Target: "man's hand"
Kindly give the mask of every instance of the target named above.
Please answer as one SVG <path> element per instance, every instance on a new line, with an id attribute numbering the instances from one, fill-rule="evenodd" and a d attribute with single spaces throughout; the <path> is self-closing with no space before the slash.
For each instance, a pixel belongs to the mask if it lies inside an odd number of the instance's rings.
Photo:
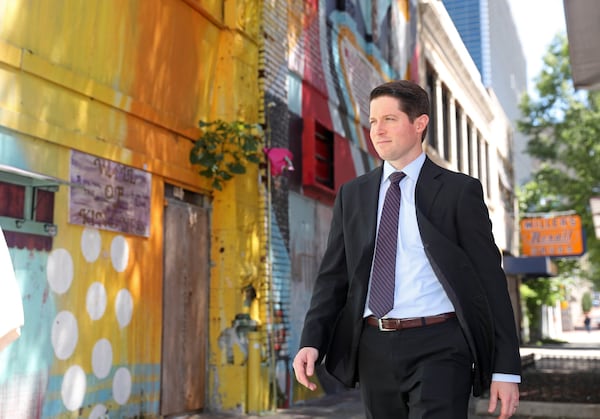
<path id="1" fill-rule="evenodd" d="M 309 377 L 314 376 L 315 367 L 315 363 L 318 357 L 319 353 L 317 349 L 313 347 L 302 347 L 294 359 L 293 366 L 296 378 L 298 382 L 313 392 L 318 387 L 314 383 L 309 381 Z"/>
<path id="2" fill-rule="evenodd" d="M 501 410 L 498 419 L 507 419 L 514 415 L 517 409 L 519 402 L 519 391 L 518 384 L 509 382 L 492 381 L 490 389 L 490 397 L 488 411 L 490 413 L 495 412 L 498 400 L 501 400 Z"/>

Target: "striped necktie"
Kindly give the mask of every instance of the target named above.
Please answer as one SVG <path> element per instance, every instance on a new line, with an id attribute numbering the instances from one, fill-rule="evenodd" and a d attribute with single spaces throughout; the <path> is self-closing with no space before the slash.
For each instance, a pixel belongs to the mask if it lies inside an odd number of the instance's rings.
<path id="1" fill-rule="evenodd" d="M 389 177 L 391 182 L 386 193 L 378 229 L 371 279 L 369 302 L 369 308 L 377 318 L 381 318 L 387 314 L 393 307 L 394 301 L 395 279 L 395 270 L 397 247 L 398 224 L 401 195 L 399 183 L 401 179 L 406 175 L 402 172 L 394 172 Z"/>

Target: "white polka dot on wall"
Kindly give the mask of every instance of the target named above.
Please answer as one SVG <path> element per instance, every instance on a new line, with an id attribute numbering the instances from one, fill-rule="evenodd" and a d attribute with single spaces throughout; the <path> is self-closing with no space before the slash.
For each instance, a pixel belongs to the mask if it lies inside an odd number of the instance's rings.
<path id="1" fill-rule="evenodd" d="M 56 316 L 53 323 L 51 333 L 51 341 L 55 354 L 58 359 L 65 360 L 69 358 L 73 353 L 77 344 L 78 338 L 78 325 L 75 317 L 70 311 L 61 311 Z"/>
<path id="2" fill-rule="evenodd" d="M 130 322 L 132 317 L 133 305 L 133 300 L 130 292 L 126 289 L 121 289 L 117 294 L 115 301 L 115 310 L 117 319 L 120 326 L 122 328 L 126 327 Z"/>
<path id="3" fill-rule="evenodd" d="M 121 405 L 125 404 L 129 398 L 131 393 L 131 374 L 127 368 L 121 367 L 115 373 L 113 380 L 113 395 L 116 402 Z"/>
<path id="4" fill-rule="evenodd" d="M 114 237 L 111 243 L 111 261 L 114 269 L 118 272 L 123 272 L 127 268 L 129 256 L 129 247 L 127 242 L 124 236 L 119 235 L 119 236 Z"/>
<path id="5" fill-rule="evenodd" d="M 89 315 L 92 320 L 96 320 L 100 319 L 103 315 L 105 311 L 107 303 L 107 294 L 105 288 L 103 284 L 99 282 L 95 282 L 90 285 L 86 297 L 86 308 Z"/>
<path id="6" fill-rule="evenodd" d="M 108 417 L 108 409 L 103 404 L 99 404 L 95 406 L 94 407 L 90 413 L 88 419 L 107 419 Z"/>
<path id="7" fill-rule="evenodd" d="M 112 359 L 113 355 L 111 343 L 107 339 L 103 338 L 103 339 L 98 340 L 94 346 L 92 353 L 92 368 L 95 375 L 100 379 L 107 377 L 110 372 L 112 365 Z"/>
<path id="8" fill-rule="evenodd" d="M 73 279 L 73 263 L 71 255 L 67 250 L 60 248 L 54 250 L 48 255 L 46 271 L 47 280 L 52 291 L 58 294 L 63 294 L 69 289 Z"/>
<path id="9" fill-rule="evenodd" d="M 81 407 L 86 391 L 87 384 L 86 381 L 86 376 L 82 368 L 78 365 L 74 365 L 69 368 L 64 375 L 61 387 L 61 395 L 63 403 L 68 410 L 75 411 Z"/>
<path id="10" fill-rule="evenodd" d="M 93 262 L 97 260 L 100 254 L 101 250 L 101 238 L 100 234 L 98 230 L 94 228 L 84 228 L 81 238 L 81 250 L 84 257 L 88 262 Z"/>

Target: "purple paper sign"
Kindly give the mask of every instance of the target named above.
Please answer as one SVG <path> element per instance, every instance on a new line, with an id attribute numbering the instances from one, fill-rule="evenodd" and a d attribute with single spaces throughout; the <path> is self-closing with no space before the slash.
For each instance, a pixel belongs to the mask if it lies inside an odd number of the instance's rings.
<path id="1" fill-rule="evenodd" d="M 69 223 L 76 224 L 141 236 L 149 237 L 150 231 L 150 210 L 151 174 L 116 162 L 72 150 L 71 152 L 70 181 Z"/>

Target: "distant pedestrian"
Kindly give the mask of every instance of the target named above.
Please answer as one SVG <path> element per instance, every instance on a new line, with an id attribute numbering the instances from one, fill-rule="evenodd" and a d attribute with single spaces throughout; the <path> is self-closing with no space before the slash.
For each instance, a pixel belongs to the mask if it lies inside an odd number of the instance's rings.
<path id="1" fill-rule="evenodd" d="M 587 332 L 591 332 L 591 320 L 589 316 L 587 315 L 586 314 L 584 321 L 584 325 Z"/>

